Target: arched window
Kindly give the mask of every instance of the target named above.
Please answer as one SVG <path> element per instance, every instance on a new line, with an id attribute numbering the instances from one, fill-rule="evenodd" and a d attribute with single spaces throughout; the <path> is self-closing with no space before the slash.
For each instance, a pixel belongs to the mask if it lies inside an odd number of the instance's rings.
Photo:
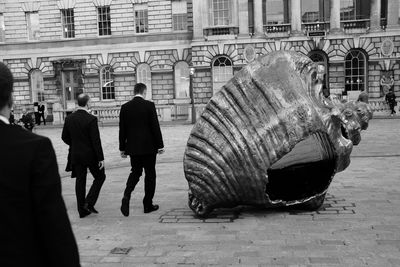
<path id="1" fill-rule="evenodd" d="M 318 66 L 323 66 L 323 68 L 318 67 L 318 74 L 320 75 L 319 80 L 320 78 L 323 82 L 323 86 L 329 90 L 329 80 L 328 61 L 328 57 L 324 51 L 320 50 L 312 50 L 314 51 L 310 51 L 308 55 L 312 61 L 318 64 Z"/>
<path id="2" fill-rule="evenodd" d="M 222 56 L 215 59 L 212 65 L 213 85 L 213 92 L 214 94 L 233 77 L 233 66 L 232 62 L 228 57 Z"/>
<path id="3" fill-rule="evenodd" d="M 183 61 L 179 61 L 181 62 L 176 63 L 174 67 L 175 85 L 175 98 L 188 98 L 190 97 L 189 92 L 189 64 Z"/>
<path id="4" fill-rule="evenodd" d="M 115 91 L 113 74 L 113 70 L 111 66 L 106 66 L 101 69 L 100 74 L 100 82 L 102 90 L 102 99 L 104 100 L 111 99 L 115 99 Z"/>
<path id="5" fill-rule="evenodd" d="M 362 51 L 358 50 L 350 50 L 345 57 L 345 91 L 363 91 L 366 89 L 367 79 L 367 62 L 366 55 Z"/>
<path id="6" fill-rule="evenodd" d="M 38 69 L 35 69 L 30 72 L 30 80 L 31 94 L 31 98 L 32 102 L 39 102 L 44 101 L 44 83 L 43 76 L 42 72 Z"/>
<path id="7" fill-rule="evenodd" d="M 137 77 L 137 83 L 142 83 L 146 85 L 147 89 L 146 98 L 147 100 L 151 100 L 152 98 L 152 89 L 151 82 L 152 84 L 151 77 L 151 70 L 149 65 L 145 63 L 141 64 L 140 63 L 137 67 L 136 73 Z"/>

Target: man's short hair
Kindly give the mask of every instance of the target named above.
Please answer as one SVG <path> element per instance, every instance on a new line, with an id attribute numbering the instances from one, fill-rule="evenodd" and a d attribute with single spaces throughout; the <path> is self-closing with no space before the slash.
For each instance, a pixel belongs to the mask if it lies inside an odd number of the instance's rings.
<path id="1" fill-rule="evenodd" d="M 9 101 L 12 100 L 13 84 L 13 76 L 11 72 L 7 66 L 4 63 L 0 62 L 0 109 L 1 109 L 11 102 Z"/>
<path id="2" fill-rule="evenodd" d="M 147 88 L 145 84 L 141 83 L 137 83 L 136 85 L 135 83 L 134 90 L 134 94 L 143 94 L 144 90 L 146 90 L 146 88 Z"/>
<path id="3" fill-rule="evenodd" d="M 78 106 L 83 107 L 85 107 L 87 104 L 90 98 L 87 94 L 81 93 L 83 94 L 79 94 L 77 98 Z"/>

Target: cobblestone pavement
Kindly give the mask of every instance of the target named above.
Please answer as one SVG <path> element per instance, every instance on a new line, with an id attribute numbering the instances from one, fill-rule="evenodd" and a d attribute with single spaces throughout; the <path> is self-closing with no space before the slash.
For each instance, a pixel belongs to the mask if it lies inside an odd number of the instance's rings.
<path id="1" fill-rule="evenodd" d="M 140 181 L 131 199 L 131 215 L 126 218 L 121 215 L 119 210 L 122 193 L 129 170 L 129 162 L 120 158 L 118 150 L 117 127 L 104 127 L 100 128 L 106 158 L 107 178 L 96 207 L 100 214 L 78 219 L 74 189 L 74 180 L 68 179 L 64 170 L 67 147 L 60 142 L 61 128 L 38 129 L 37 133 L 51 137 L 57 154 L 63 183 L 63 193 L 79 247 L 83 266 L 358 266 L 400 266 L 400 120 L 371 120 L 369 129 L 363 133 L 360 145 L 354 148 L 351 166 L 343 172 L 336 175 L 331 185 L 323 208 L 318 212 L 297 213 L 281 210 L 261 210 L 247 207 L 221 211 L 207 220 L 195 219 L 187 206 L 187 185 L 183 172 L 182 158 L 186 141 L 191 129 L 191 125 L 162 126 L 166 149 L 166 153 L 157 158 L 157 188 L 154 202 L 160 205 L 160 210 L 144 215 L 141 203 L 143 196 L 143 182 Z"/>

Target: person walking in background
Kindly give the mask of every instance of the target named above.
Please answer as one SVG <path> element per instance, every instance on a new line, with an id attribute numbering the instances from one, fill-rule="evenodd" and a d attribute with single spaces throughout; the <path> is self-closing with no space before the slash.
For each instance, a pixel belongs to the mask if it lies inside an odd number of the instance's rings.
<path id="1" fill-rule="evenodd" d="M 396 97 L 393 91 L 394 90 L 390 90 L 388 94 L 386 94 L 385 99 L 390 108 L 391 112 L 391 116 L 396 113 L 395 108 L 396 104 L 397 105 L 396 101 Z"/>
<path id="2" fill-rule="evenodd" d="M 146 92 L 146 85 L 142 83 L 137 83 L 134 88 L 134 98 L 130 101 L 122 105 L 120 112 L 119 131 L 119 148 L 122 158 L 126 158 L 129 154 L 131 165 L 131 172 L 127 181 L 123 196 L 120 210 L 124 216 L 129 216 L 129 205 L 131 194 L 139 180 L 144 168 L 145 174 L 145 195 L 143 201 L 144 213 L 148 213 L 159 209 L 159 206 L 153 204 L 153 200 L 156 184 L 156 172 L 155 168 L 156 162 L 156 155 L 164 152 L 164 145 L 158 119 L 154 103 L 150 101 L 145 100 Z"/>
<path id="3" fill-rule="evenodd" d="M 19 122 L 22 123 L 24 128 L 29 131 L 32 132 L 32 131 L 34 127 L 35 123 L 32 117 L 32 113 L 28 113 L 24 108 L 23 113 L 23 114 Z"/>
<path id="4" fill-rule="evenodd" d="M 38 125 L 42 124 L 41 123 L 42 118 L 43 120 L 44 125 L 46 125 L 45 112 L 45 106 L 40 102 L 38 106 L 38 111 L 39 115 L 38 116 Z"/>
<path id="5" fill-rule="evenodd" d="M 78 248 L 72 230 L 61 191 L 61 183 L 55 153 L 50 140 L 46 137 L 37 135 L 9 123 L 9 118 L 12 106 L 13 77 L 7 66 L 0 62 L 0 145 L 1 149 L 0 158 L 0 212 L 1 216 L 0 225 L 0 239 L 3 245 L 0 251 L 0 266 L 15 267 L 25 266 L 40 267 L 80 267 Z"/>
<path id="6" fill-rule="evenodd" d="M 36 125 L 39 125 L 40 124 L 39 111 L 39 104 L 38 102 L 34 102 L 33 104 L 34 110 L 34 115 L 35 121 L 34 121 Z"/>
<path id="7" fill-rule="evenodd" d="M 72 172 L 76 179 L 75 189 L 77 201 L 77 205 L 80 219 L 92 213 L 99 213 L 94 207 L 97 201 L 102 186 L 106 178 L 104 166 L 104 158 L 99 131 L 98 127 L 97 118 L 93 115 L 89 114 L 88 109 L 89 96 L 86 94 L 80 94 L 77 99 L 78 107 L 76 111 L 66 117 L 62 133 L 62 139 L 66 144 L 70 146 L 70 155 Z M 88 167 L 95 180 L 94 181 L 86 197 L 86 180 Z"/>

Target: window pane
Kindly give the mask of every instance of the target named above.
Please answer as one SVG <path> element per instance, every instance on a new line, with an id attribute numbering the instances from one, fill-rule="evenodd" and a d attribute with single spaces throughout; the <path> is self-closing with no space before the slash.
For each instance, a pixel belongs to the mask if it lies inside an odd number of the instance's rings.
<path id="1" fill-rule="evenodd" d="M 115 99 L 115 93 L 114 82 L 112 72 L 113 74 L 113 69 L 109 66 L 105 66 L 107 67 L 103 67 L 101 71 L 101 77 L 100 81 L 102 89 L 102 99 Z"/>
<path id="2" fill-rule="evenodd" d="M 213 89 L 214 93 L 215 93 L 232 78 L 233 74 L 233 70 L 232 63 L 229 58 L 225 57 L 219 57 L 214 61 L 212 69 L 213 77 Z"/>
<path id="3" fill-rule="evenodd" d="M 0 42 L 5 42 L 5 29 L 4 16 L 1 12 L 0 14 Z"/>
<path id="4" fill-rule="evenodd" d="M 32 102 L 43 101 L 44 99 L 44 84 L 43 75 L 41 71 L 37 69 L 30 72 L 30 83 L 32 95 Z"/>
<path id="5" fill-rule="evenodd" d="M 345 91 L 352 90 L 361 90 L 361 91 L 365 90 L 366 72 L 366 59 L 364 54 L 357 50 L 353 50 L 348 53 L 345 58 L 345 75 L 346 73 L 345 82 Z"/>
<path id="6" fill-rule="evenodd" d="M 98 22 L 99 34 L 100 36 L 107 35 L 111 35 L 111 23 L 110 8 L 109 6 L 106 6 L 102 7 L 98 7 Z"/>
<path id="7" fill-rule="evenodd" d="M 147 89 L 146 99 L 151 99 L 152 95 L 152 88 L 151 71 L 150 66 L 147 64 L 144 63 L 137 66 L 136 74 L 137 76 L 137 83 L 143 83 L 146 85 Z"/>
<path id="8" fill-rule="evenodd" d="M 189 65 L 185 62 L 182 61 L 177 63 L 174 68 L 175 82 L 175 97 L 178 98 L 188 98 L 189 96 Z"/>
<path id="9" fill-rule="evenodd" d="M 39 13 L 37 12 L 27 12 L 26 15 L 27 26 L 28 34 L 28 40 L 39 40 L 40 36 L 40 28 Z"/>
<path id="10" fill-rule="evenodd" d="M 230 5 L 230 1 L 228 0 L 212 0 L 213 2 L 213 8 L 214 26 L 226 26 L 231 24 L 230 17 L 231 8 Z"/>

